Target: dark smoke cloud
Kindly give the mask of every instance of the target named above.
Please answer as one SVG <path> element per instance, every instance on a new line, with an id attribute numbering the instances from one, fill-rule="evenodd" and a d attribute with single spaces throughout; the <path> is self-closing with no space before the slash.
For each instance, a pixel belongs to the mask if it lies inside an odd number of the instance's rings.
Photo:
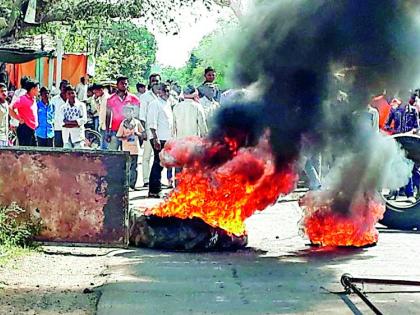
<path id="1" fill-rule="evenodd" d="M 212 133 L 213 138 L 218 139 L 224 134 L 240 136 L 242 145 L 251 145 L 261 134 L 264 128 L 271 129 L 271 142 L 278 167 L 298 160 L 302 153 L 302 138 L 307 139 L 313 149 L 334 155 L 336 163 L 327 184 L 329 189 L 336 189 L 342 197 L 337 202 L 337 208 L 347 208 L 356 193 L 380 188 L 385 185 L 395 187 L 402 186 L 409 176 L 411 164 L 406 160 L 396 144 L 385 139 L 381 135 L 365 131 L 359 124 L 358 114 L 364 111 L 372 95 L 381 93 L 385 89 L 396 92 L 399 88 L 411 88 L 418 70 L 420 53 L 418 37 L 419 31 L 413 16 L 418 7 L 417 1 L 337 0 L 292 0 L 288 1 L 268 1 L 251 16 L 247 18 L 239 35 L 241 39 L 233 45 L 232 50 L 238 52 L 233 74 L 239 86 L 245 87 L 257 83 L 259 94 L 250 104 L 232 104 L 219 112 L 216 118 L 217 124 Z M 336 103 L 336 95 L 340 89 L 349 95 L 348 102 Z M 388 183 L 394 170 L 399 170 L 403 178 L 393 183 Z"/>

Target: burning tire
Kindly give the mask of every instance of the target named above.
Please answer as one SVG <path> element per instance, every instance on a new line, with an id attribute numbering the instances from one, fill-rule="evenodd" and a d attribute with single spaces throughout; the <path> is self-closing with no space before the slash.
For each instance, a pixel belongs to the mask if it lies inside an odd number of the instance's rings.
<path id="1" fill-rule="evenodd" d="M 208 225 L 203 221 L 197 218 L 191 219 L 181 219 L 173 217 L 163 218 L 152 215 L 148 216 L 142 215 L 137 217 L 133 216 L 130 223 L 130 245 L 138 247 L 144 247 L 158 249 L 180 251 L 234 251 L 246 247 L 248 239 L 246 235 L 238 236 L 232 235 L 219 228 L 214 228 Z"/>
<path id="2" fill-rule="evenodd" d="M 400 207 L 393 203 L 391 204 L 387 199 L 386 204 L 386 211 L 383 219 L 379 222 L 389 228 L 404 230 L 420 229 L 420 200 L 419 200 L 410 206 Z M 407 157 L 417 164 L 420 164 L 420 137 L 413 135 L 398 135 L 394 137 L 407 152 Z"/>

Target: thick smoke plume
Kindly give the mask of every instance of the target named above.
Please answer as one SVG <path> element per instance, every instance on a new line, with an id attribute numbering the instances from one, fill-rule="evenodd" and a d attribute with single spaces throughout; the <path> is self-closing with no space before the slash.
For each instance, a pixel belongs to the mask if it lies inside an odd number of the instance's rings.
<path id="1" fill-rule="evenodd" d="M 266 128 L 271 131 L 270 142 L 279 168 L 299 160 L 302 156 L 319 152 L 333 157 L 334 162 L 325 187 L 337 192 L 331 208 L 341 211 L 348 211 L 352 200 L 362 193 L 375 191 L 383 187 L 396 188 L 403 186 L 411 175 L 412 163 L 404 158 L 404 153 L 395 142 L 369 129 L 363 117 L 371 97 L 385 90 L 397 93 L 399 88 L 411 88 L 419 66 L 420 51 L 418 38 L 419 28 L 413 16 L 418 8 L 417 1 L 335 0 L 285 0 L 280 1 L 269 1 L 244 22 L 240 40 L 232 50 L 237 52 L 234 74 L 240 86 L 258 86 L 259 94 L 251 104 L 232 104 L 220 111 L 216 118 L 217 125 L 212 132 L 212 138 L 216 140 L 226 136 L 238 138 L 243 146 L 254 145 Z M 348 95 L 347 101 L 337 101 L 338 92 Z"/>

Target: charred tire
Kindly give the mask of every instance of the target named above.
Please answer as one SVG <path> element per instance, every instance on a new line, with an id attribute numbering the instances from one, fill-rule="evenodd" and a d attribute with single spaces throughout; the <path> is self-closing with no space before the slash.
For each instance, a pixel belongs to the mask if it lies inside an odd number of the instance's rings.
<path id="1" fill-rule="evenodd" d="M 383 219 L 379 222 L 391 229 L 407 230 L 420 229 L 420 201 L 416 202 L 416 203 L 409 207 L 398 207 L 393 204 L 391 205 L 387 200 L 386 205 L 386 211 Z M 407 153 L 407 157 L 412 160 L 417 164 L 420 164 L 420 137 L 413 135 L 398 135 L 394 136 L 395 140 L 399 142 Z"/>

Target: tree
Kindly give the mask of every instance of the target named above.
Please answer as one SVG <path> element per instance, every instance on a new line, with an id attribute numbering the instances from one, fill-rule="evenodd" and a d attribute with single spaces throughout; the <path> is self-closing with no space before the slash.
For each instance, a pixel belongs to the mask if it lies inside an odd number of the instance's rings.
<path id="1" fill-rule="evenodd" d="M 54 22 L 63 22 L 72 23 L 79 20 L 90 21 L 98 17 L 110 19 L 119 19 L 123 20 L 140 18 L 145 20 L 148 24 L 157 26 L 168 32 L 176 33 L 177 29 L 176 22 L 177 18 L 175 13 L 177 8 L 189 6 L 196 2 L 201 1 L 210 9 L 213 5 L 228 6 L 239 0 L 64 0 L 36 0 L 36 21 L 38 25 Z M 2 6 L 0 9 L 0 39 L 11 37 L 19 37 L 25 29 L 33 28 L 34 24 L 25 23 L 24 18 L 30 0 L 2 0 Z"/>
<path id="2" fill-rule="evenodd" d="M 143 80 L 148 76 L 151 66 L 156 61 L 156 41 L 154 35 L 149 32 L 145 27 L 140 27 L 129 21 L 123 22 L 119 22 L 103 19 L 94 22 L 80 21 L 76 21 L 70 25 L 64 25 L 58 22 L 54 22 L 37 27 L 30 30 L 29 34 L 50 34 L 51 36 L 64 39 L 64 50 L 67 52 L 81 52 L 88 53 L 96 57 L 95 80 L 102 80 L 115 79 L 116 75 L 123 74 L 134 80 Z"/>
<path id="3" fill-rule="evenodd" d="M 101 80 L 110 79 L 119 74 L 124 74 L 136 81 L 145 80 L 149 75 L 151 66 L 155 63 L 156 57 L 156 42 L 154 36 L 143 27 L 139 27 L 130 22 L 113 23 L 108 31 L 103 34 L 102 43 L 99 45 L 97 53 L 97 79 Z"/>
<path id="4" fill-rule="evenodd" d="M 224 48 L 228 49 L 219 44 L 226 38 L 227 34 L 231 28 L 236 26 L 236 23 L 231 22 L 220 26 L 217 30 L 203 38 L 195 49 L 193 50 L 187 63 L 184 67 L 177 69 L 173 67 L 163 67 L 161 73 L 163 77 L 177 82 L 181 85 L 184 86 L 188 84 L 199 85 L 203 80 L 204 70 L 209 66 L 213 67 L 217 72 L 217 76 L 216 83 L 223 89 L 231 87 L 231 79 L 226 75 L 230 72 L 231 58 L 231 53 L 222 49 Z"/>

